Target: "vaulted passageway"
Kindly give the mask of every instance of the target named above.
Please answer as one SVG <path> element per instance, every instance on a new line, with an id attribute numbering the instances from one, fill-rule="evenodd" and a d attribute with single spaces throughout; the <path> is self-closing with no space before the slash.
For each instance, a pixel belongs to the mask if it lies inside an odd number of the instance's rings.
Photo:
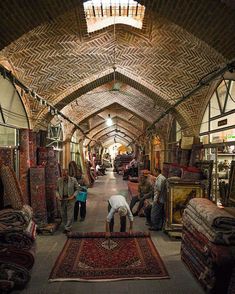
<path id="1" fill-rule="evenodd" d="M 180 259 L 180 241 L 171 240 L 162 232 L 151 232 L 152 239 L 164 262 L 171 279 L 163 280 L 136 280 L 98 283 L 78 282 L 57 282 L 51 283 L 47 282 L 50 272 L 57 257 L 62 249 L 67 238 L 62 232 L 62 227 L 52 236 L 38 236 L 37 241 L 37 253 L 36 262 L 33 268 L 32 273 L 31 280 L 27 288 L 20 293 L 25 294 L 32 293 L 50 293 L 54 294 L 69 293 L 94 293 L 99 294 L 103 293 L 108 294 L 136 294 L 177 293 L 184 293 L 199 294 L 204 293 L 183 264 Z M 122 176 L 113 173 L 110 169 L 105 176 L 98 178 L 93 187 L 89 189 L 87 204 L 87 215 L 84 222 L 75 222 L 73 226 L 73 231 L 86 232 L 104 232 L 105 228 L 105 219 L 107 215 L 107 201 L 111 195 L 117 194 L 121 194 L 125 196 L 129 202 L 127 187 L 127 182 L 122 180 Z M 134 231 L 148 231 L 148 227 L 145 224 L 145 218 L 135 217 L 134 222 Z M 115 231 L 119 229 L 119 220 L 115 218 Z M 15 294 L 20 292 L 14 291 Z"/>

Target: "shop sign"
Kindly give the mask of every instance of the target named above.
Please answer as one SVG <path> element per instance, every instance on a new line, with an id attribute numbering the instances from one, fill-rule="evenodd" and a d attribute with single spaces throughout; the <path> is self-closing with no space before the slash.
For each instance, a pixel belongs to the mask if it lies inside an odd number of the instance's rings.
<path id="1" fill-rule="evenodd" d="M 218 121 L 218 127 L 222 126 L 227 125 L 227 119 L 223 119 L 223 120 Z"/>
<path id="2" fill-rule="evenodd" d="M 228 138 L 226 139 L 233 140 L 234 139 L 235 141 L 235 134 L 230 134 L 226 136 Z"/>

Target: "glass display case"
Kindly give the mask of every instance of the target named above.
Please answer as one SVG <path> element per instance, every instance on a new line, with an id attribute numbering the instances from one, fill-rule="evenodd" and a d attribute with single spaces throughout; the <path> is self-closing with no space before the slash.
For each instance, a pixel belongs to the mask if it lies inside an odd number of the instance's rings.
<path id="1" fill-rule="evenodd" d="M 229 177 L 231 170 L 231 164 L 234 159 L 235 161 L 235 142 L 222 142 L 224 143 L 210 144 L 204 145 L 203 154 L 203 160 L 213 160 L 214 162 L 213 170 L 212 175 L 212 188 L 211 192 L 213 201 L 214 201 L 218 204 L 226 205 L 227 192 L 229 183 Z"/>

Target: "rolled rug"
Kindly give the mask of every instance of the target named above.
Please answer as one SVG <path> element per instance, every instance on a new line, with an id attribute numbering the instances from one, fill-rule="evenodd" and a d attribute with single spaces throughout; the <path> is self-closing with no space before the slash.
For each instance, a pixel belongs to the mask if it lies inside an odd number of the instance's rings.
<path id="1" fill-rule="evenodd" d="M 10 262 L 10 263 L 18 265 L 23 267 L 29 270 L 32 268 L 35 260 L 35 246 L 28 250 L 18 249 L 14 247 L 10 246 L 0 246 L 0 259 L 1 261 L 6 263 Z"/>
<path id="2" fill-rule="evenodd" d="M 30 279 L 30 275 L 28 270 L 23 267 L 19 266 L 20 265 L 13 264 L 9 262 L 5 262 L 0 260 L 0 281 L 2 280 L 9 281 L 14 283 L 14 289 L 23 289 L 29 281 Z M 1 282 L 0 284 L 1 286 Z"/>
<path id="3" fill-rule="evenodd" d="M 33 244 L 34 240 L 27 235 L 22 232 L 7 232 L 4 234 L 0 234 L 0 243 L 5 246 L 10 245 L 13 247 L 20 249 L 24 249 L 27 250 L 31 248 Z"/>
<path id="4" fill-rule="evenodd" d="M 0 232 L 7 231 L 16 230 L 16 231 L 25 229 L 29 224 L 33 216 L 33 212 L 31 207 L 27 205 L 24 205 L 21 210 L 9 209 L 4 209 L 0 211 Z"/>

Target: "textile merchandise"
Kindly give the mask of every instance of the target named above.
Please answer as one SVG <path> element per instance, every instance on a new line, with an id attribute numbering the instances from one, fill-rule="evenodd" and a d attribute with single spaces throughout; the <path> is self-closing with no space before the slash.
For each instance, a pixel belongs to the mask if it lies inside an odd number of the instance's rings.
<path id="1" fill-rule="evenodd" d="M 149 235 L 142 233 L 137 233 L 131 236 L 127 233 L 112 233 L 111 239 L 107 240 L 104 233 L 77 233 L 70 234 L 68 239 L 54 266 L 49 279 L 51 281 L 106 281 L 132 279 L 158 279 L 169 278 L 168 274 L 162 261 Z"/>
<path id="2" fill-rule="evenodd" d="M 171 164 L 167 162 L 163 162 L 163 166 L 162 173 L 166 178 L 168 178 L 170 166 Z"/>
<path id="3" fill-rule="evenodd" d="M 24 205 L 21 210 L 9 209 L 4 209 L 0 211 L 0 232 L 9 231 L 18 231 L 23 230 L 27 228 L 33 216 L 33 212 L 30 206 L 26 205 Z"/>
<path id="4" fill-rule="evenodd" d="M 235 250 L 235 246 L 234 223 L 235 219 L 233 215 L 218 207 L 209 200 L 201 198 L 193 198 L 189 203 L 184 211 L 183 218 L 183 227 L 182 234 L 181 255 L 182 259 L 194 276 L 195 276 L 206 292 L 211 293 L 229 293 L 227 290 L 229 289 L 233 279 L 232 274 L 235 267 Z"/>
<path id="5" fill-rule="evenodd" d="M 225 232 L 216 230 L 204 222 L 202 218 L 199 217 L 192 212 L 187 207 L 184 211 L 183 218 L 183 222 L 186 224 L 192 224 L 199 232 L 203 234 L 212 242 L 216 244 L 220 244 L 235 245 L 235 234 L 232 230 L 230 231 Z"/>
<path id="6" fill-rule="evenodd" d="M 55 218 L 58 216 L 56 196 L 55 192 L 56 186 L 54 185 L 46 185 L 46 200 L 47 214 L 47 218 L 48 222 L 54 222 Z"/>
<path id="7" fill-rule="evenodd" d="M 181 152 L 180 165 L 184 166 L 188 166 L 190 159 L 191 150 L 186 150 L 182 149 Z"/>
<path id="8" fill-rule="evenodd" d="M 206 237 L 199 233 L 194 229 L 192 234 L 192 229 L 188 230 L 188 226 L 183 228 L 182 241 L 181 252 L 182 260 L 184 261 L 191 271 L 199 281 L 202 286 L 207 292 L 214 293 L 227 293 L 227 289 L 231 278 L 232 270 L 235 264 L 234 258 L 231 252 L 231 248 L 227 246 L 223 245 L 216 245 L 210 242 Z"/>
<path id="9" fill-rule="evenodd" d="M 196 162 L 202 159 L 202 150 L 203 144 L 201 143 L 199 144 L 193 144 L 191 153 L 190 158 L 189 166 L 194 166 Z"/>
<path id="10" fill-rule="evenodd" d="M 28 173 L 30 165 L 29 154 L 29 130 L 27 129 L 20 129 L 19 132 L 19 142 L 20 146 L 19 155 L 19 173 L 20 183 L 23 194 L 24 203 L 27 204 L 29 203 L 29 189 L 28 191 L 29 184 L 29 180 Z"/>
<path id="11" fill-rule="evenodd" d="M 4 246 L 0 245 L 0 261 L 7 263 L 8 262 L 21 266 L 29 270 L 32 268 L 35 260 L 35 247 L 30 248 L 30 250 L 26 250 L 18 249 L 10 245 L 11 246 Z"/>
<path id="12" fill-rule="evenodd" d="M 37 153 L 38 165 L 42 165 L 44 166 L 47 162 L 48 155 L 47 148 L 45 147 L 38 147 L 37 149 Z"/>
<path id="13" fill-rule="evenodd" d="M 0 234 L 0 243 L 5 246 L 10 245 L 17 248 L 27 250 L 31 248 L 36 238 L 36 226 L 34 222 L 32 220 L 24 230 L 15 229 L 17 230 L 5 231 L 1 231 Z"/>
<path id="14" fill-rule="evenodd" d="M 22 191 L 18 180 L 16 177 L 15 173 L 11 167 L 9 166 L 1 165 L 0 171 L 2 183 L 3 183 L 4 191 L 4 203 L 7 203 L 11 205 L 13 209 L 20 209 L 23 207 L 24 199 Z"/>
<path id="15" fill-rule="evenodd" d="M 29 281 L 30 280 L 30 276 L 29 271 L 25 268 L 15 264 L 9 262 L 5 262 L 0 260 L 0 288 L 1 292 L 4 289 L 8 288 L 8 290 L 17 289 L 23 289 Z M 5 282 L 7 281 L 8 283 Z"/>
<path id="16" fill-rule="evenodd" d="M 14 168 L 14 153 L 15 149 L 12 148 L 0 147 L 0 160 L 1 164 L 3 164 L 12 167 L 10 168 Z"/>
<path id="17" fill-rule="evenodd" d="M 58 163 L 56 157 L 56 152 L 51 148 L 47 148 L 48 150 L 48 160 L 45 166 L 45 175 L 46 195 L 46 202 L 47 208 L 48 222 L 54 222 L 55 218 L 59 215 L 57 206 L 56 197 L 56 190 L 57 180 L 60 176 L 61 175 L 61 171 Z"/>
<path id="18" fill-rule="evenodd" d="M 77 163 L 74 161 L 70 161 L 69 164 L 69 175 L 72 177 L 78 178 L 81 177 L 81 172 L 78 167 Z"/>
<path id="19" fill-rule="evenodd" d="M 0 241 L 3 246 L 8 246 L 10 245 L 14 247 L 19 249 L 23 249 L 27 250 L 31 248 L 33 244 L 33 240 L 28 236 L 21 232 L 7 232 L 3 234 L 0 234 Z"/>
<path id="20" fill-rule="evenodd" d="M 29 157 L 30 167 L 33 167 L 37 165 L 37 159 L 36 155 L 37 147 L 36 136 L 37 138 L 37 133 L 30 130 L 29 133 Z"/>
<path id="21" fill-rule="evenodd" d="M 197 214 L 203 215 L 203 217 L 208 224 L 213 227 L 219 229 L 230 230 L 231 228 L 235 229 L 235 217 L 234 217 L 223 209 L 218 208 L 216 205 L 209 200 L 204 198 L 194 198 L 189 202 L 189 206 L 190 206 L 194 209 Z"/>
<path id="22" fill-rule="evenodd" d="M 171 177 L 181 177 L 182 171 L 181 167 L 177 165 L 174 165 L 172 164 L 169 169 L 168 177 L 170 178 Z"/>
<path id="23" fill-rule="evenodd" d="M 209 200 L 204 198 L 195 198 L 190 201 L 188 205 L 184 211 L 184 217 L 183 215 L 184 222 L 188 224 L 188 225 L 192 224 L 196 229 L 207 237 L 212 243 L 220 244 L 235 245 L 235 218 L 224 209 L 219 208 Z"/>
<path id="24" fill-rule="evenodd" d="M 34 167 L 30 168 L 30 185 L 31 203 L 34 213 L 34 219 L 37 224 L 43 224 L 47 223 L 47 213 L 46 200 L 45 179 L 45 168 L 43 167 Z"/>

